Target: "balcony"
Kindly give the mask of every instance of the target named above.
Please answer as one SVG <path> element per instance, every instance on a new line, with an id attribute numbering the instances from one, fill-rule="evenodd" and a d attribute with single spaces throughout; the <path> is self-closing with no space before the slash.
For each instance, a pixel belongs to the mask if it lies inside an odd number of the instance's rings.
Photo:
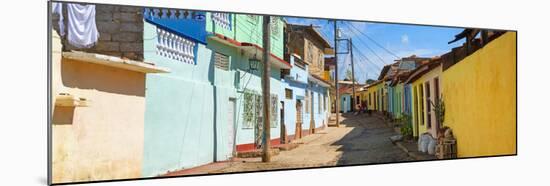
<path id="1" fill-rule="evenodd" d="M 206 28 L 206 16 L 205 12 L 176 9 L 147 8 L 144 8 L 144 14 L 143 16 L 146 21 L 164 30 L 171 32 L 176 35 L 180 36 L 192 41 L 201 43 L 206 44 L 206 39 L 207 35 Z"/>
<path id="2" fill-rule="evenodd" d="M 196 42 L 193 41 L 184 37 L 182 37 L 172 32 L 165 30 L 161 28 L 157 27 L 157 40 L 156 51 L 158 55 L 162 56 L 185 63 L 190 64 L 195 64 L 195 60 Z"/>

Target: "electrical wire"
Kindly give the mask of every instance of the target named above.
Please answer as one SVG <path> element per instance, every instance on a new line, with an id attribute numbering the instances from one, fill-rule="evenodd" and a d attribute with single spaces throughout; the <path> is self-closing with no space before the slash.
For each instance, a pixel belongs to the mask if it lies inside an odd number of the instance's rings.
<path id="1" fill-rule="evenodd" d="M 375 55 L 380 61 L 381 62 L 384 64 L 385 64 L 384 60 L 367 44 L 360 39 L 362 38 L 359 38 L 360 43 L 364 45 L 367 49 Z M 347 26 L 349 30 L 356 34 L 358 33 L 356 32 L 349 27 L 349 25 Z"/>
<path id="2" fill-rule="evenodd" d="M 377 56 L 380 61 L 381 62 L 377 61 L 372 61 L 372 62 L 377 64 L 381 66 L 383 66 L 387 65 L 381 57 L 375 53 L 373 49 L 372 51 L 372 47 L 371 49 L 366 42 L 367 41 L 365 41 L 360 37 L 357 38 L 360 39 L 355 41 L 358 41 L 365 46 L 367 46 L 367 47 L 373 54 Z M 350 26 L 349 25 L 347 26 L 350 31 L 357 35 L 359 35 L 356 31 L 352 30 Z"/>
<path id="3" fill-rule="evenodd" d="M 400 57 L 386 48 L 384 47 L 369 36 L 360 30 L 358 29 L 350 23 L 348 22 L 343 22 L 349 25 L 356 30 L 361 34 L 363 35 L 378 46 L 379 47 L 383 49 L 390 54 L 397 58 L 401 58 Z"/>

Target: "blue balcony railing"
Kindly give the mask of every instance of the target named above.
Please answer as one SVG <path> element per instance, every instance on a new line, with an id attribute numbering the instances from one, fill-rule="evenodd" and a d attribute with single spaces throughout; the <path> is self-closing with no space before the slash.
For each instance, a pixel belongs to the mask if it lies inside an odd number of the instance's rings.
<path id="1" fill-rule="evenodd" d="M 144 20 L 163 29 L 171 32 L 196 42 L 206 44 L 207 33 L 206 30 L 206 16 L 205 12 L 185 10 L 170 9 L 156 8 L 144 8 Z"/>

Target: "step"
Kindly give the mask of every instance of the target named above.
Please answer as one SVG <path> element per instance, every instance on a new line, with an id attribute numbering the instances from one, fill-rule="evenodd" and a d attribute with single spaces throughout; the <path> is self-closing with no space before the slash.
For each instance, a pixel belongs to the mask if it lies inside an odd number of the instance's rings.
<path id="1" fill-rule="evenodd" d="M 239 152 L 237 153 L 237 157 L 240 158 L 250 158 L 261 157 L 263 154 L 263 150 L 261 149 L 254 149 L 254 150 Z M 278 155 L 280 151 L 278 147 L 270 149 L 270 154 L 273 156 Z"/>
<path id="2" fill-rule="evenodd" d="M 291 143 L 287 144 L 282 144 L 278 146 L 278 149 L 281 151 L 288 151 L 294 149 L 300 145 L 295 143 L 294 143 Z"/>

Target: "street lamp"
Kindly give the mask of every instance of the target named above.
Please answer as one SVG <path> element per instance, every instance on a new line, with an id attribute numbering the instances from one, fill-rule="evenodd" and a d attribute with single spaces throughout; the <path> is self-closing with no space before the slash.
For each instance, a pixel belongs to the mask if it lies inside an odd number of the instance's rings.
<path id="1" fill-rule="evenodd" d="M 247 70 L 252 71 L 258 70 L 260 62 L 260 59 L 258 59 L 256 54 L 254 54 L 253 58 L 250 58 L 249 61 L 249 69 Z"/>

